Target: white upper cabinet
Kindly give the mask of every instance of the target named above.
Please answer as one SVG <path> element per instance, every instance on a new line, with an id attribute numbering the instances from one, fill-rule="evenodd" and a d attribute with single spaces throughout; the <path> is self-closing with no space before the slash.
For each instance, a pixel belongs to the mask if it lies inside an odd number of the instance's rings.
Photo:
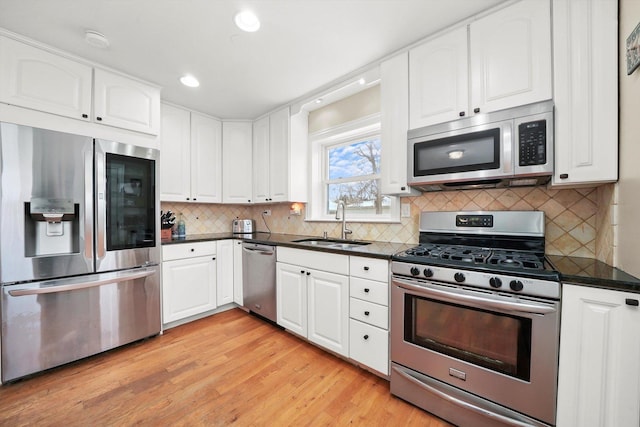
<path id="1" fill-rule="evenodd" d="M 410 66 L 409 78 L 411 91 L 409 120 L 411 129 L 452 120 L 468 114 L 468 63 L 467 30 L 466 26 L 456 29 L 444 35 L 429 41 L 411 50 L 409 54 Z M 382 84 L 384 89 L 385 79 L 383 74 Z"/>
<path id="2" fill-rule="evenodd" d="M 159 134 L 160 124 L 160 89 L 132 78 L 97 68 L 0 35 L 0 102 L 58 115 L 112 126 L 133 131 L 154 135 Z"/>
<path id="3" fill-rule="evenodd" d="M 253 202 L 276 202 L 289 200 L 290 153 L 289 146 L 290 139 L 289 134 L 290 126 L 289 109 L 288 107 L 253 122 Z"/>
<path id="4" fill-rule="evenodd" d="M 551 181 L 553 186 L 569 186 L 579 184 L 591 184 L 616 181 L 618 177 L 618 30 L 618 0 L 553 0 L 554 26 L 554 91 L 555 113 L 555 171 Z"/>
<path id="5" fill-rule="evenodd" d="M 221 203 L 221 169 L 222 133 L 220 121 L 206 116 L 166 104 L 162 104 L 161 160 L 161 193 L 160 197 L 162 201 Z"/>
<path id="6" fill-rule="evenodd" d="M 222 126 L 223 156 L 222 178 L 223 186 L 223 203 L 243 204 L 252 203 L 252 123 L 243 121 L 223 121 Z"/>
<path id="7" fill-rule="evenodd" d="M 488 15 L 470 24 L 469 29 L 470 51 L 471 108 L 473 113 L 500 110 L 511 107 L 551 99 L 552 93 L 551 18 L 550 4 L 549 0 L 524 0 Z"/>
<path id="8" fill-rule="evenodd" d="M 90 120 L 91 110 L 92 68 L 87 65 L 62 57 L 0 35 L 0 102 L 83 120 Z"/>
<path id="9" fill-rule="evenodd" d="M 381 105 L 381 147 L 383 155 L 380 160 L 381 190 L 383 194 L 407 195 L 417 193 L 407 185 L 407 138 L 409 101 L 409 92 L 408 53 L 403 53 L 382 63 L 380 67 L 381 81 L 380 85 Z"/>
<path id="10" fill-rule="evenodd" d="M 552 95 L 551 16 L 549 0 L 522 0 L 472 22 L 468 27 L 462 27 L 430 40 L 410 50 L 409 85 L 410 100 L 409 125 L 411 129 L 452 120 L 463 117 L 551 99 Z"/>

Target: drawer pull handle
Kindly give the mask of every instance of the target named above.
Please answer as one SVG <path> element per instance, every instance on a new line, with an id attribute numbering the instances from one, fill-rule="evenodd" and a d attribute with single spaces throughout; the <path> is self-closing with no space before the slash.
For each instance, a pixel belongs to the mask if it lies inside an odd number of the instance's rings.
<path id="1" fill-rule="evenodd" d="M 193 248 L 191 248 L 190 251 L 193 252 L 196 250 Z"/>
<path id="2" fill-rule="evenodd" d="M 364 340 L 368 340 L 369 336 L 370 335 L 364 335 L 363 338 Z"/>
<path id="3" fill-rule="evenodd" d="M 369 316 L 370 312 L 369 311 L 365 311 L 364 314 L 365 316 Z"/>
<path id="4" fill-rule="evenodd" d="M 364 288 L 364 292 L 367 293 L 371 292 L 370 291 L 370 289 L 368 288 Z"/>
<path id="5" fill-rule="evenodd" d="M 368 266 L 364 266 L 364 270 L 367 271 L 369 270 L 369 267 Z"/>
<path id="6" fill-rule="evenodd" d="M 636 306 L 636 307 L 640 305 L 638 300 L 637 299 L 627 298 L 625 301 L 626 305 L 632 306 Z"/>

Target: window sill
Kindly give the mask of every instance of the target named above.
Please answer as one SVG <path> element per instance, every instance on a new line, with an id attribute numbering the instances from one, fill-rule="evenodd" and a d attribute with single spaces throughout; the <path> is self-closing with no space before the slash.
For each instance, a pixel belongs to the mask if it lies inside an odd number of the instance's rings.
<path id="1" fill-rule="evenodd" d="M 372 223 L 381 224 L 379 223 L 396 224 L 401 224 L 401 218 L 393 219 L 395 218 L 370 218 L 372 219 L 352 218 L 354 219 L 347 218 L 346 223 L 351 224 Z M 340 223 L 343 221 L 330 218 L 305 218 L 304 221 L 307 222 L 333 223 Z"/>

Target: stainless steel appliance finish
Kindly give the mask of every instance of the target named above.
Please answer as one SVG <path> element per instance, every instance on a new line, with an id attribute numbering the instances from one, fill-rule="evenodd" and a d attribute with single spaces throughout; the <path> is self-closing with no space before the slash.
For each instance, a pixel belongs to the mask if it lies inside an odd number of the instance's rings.
<path id="1" fill-rule="evenodd" d="M 553 172 L 554 123 L 552 100 L 476 116 L 408 131 L 408 184 L 423 191 L 435 191 L 450 188 L 481 188 L 540 185 L 548 182 Z"/>
<path id="2" fill-rule="evenodd" d="M 234 219 L 232 222 L 232 232 L 238 234 L 248 234 L 253 233 L 255 226 L 254 220 L 250 219 Z"/>
<path id="3" fill-rule="evenodd" d="M 243 245 L 242 259 L 243 269 L 243 304 L 250 311 L 274 322 L 277 322 L 276 297 L 276 246 L 258 244 L 245 242 Z"/>
<path id="4" fill-rule="evenodd" d="M 544 214 L 540 212 L 480 212 L 423 213 L 421 217 L 420 245 L 393 257 L 391 300 L 391 392 L 457 425 L 491 426 L 500 425 L 555 425 L 559 336 L 560 286 L 557 273 L 544 260 Z"/>
<path id="5" fill-rule="evenodd" d="M 159 234 L 159 207 L 157 151 L 80 136 L 0 122 L 0 172 L 1 182 L 0 215 L 0 281 L 2 288 L 2 381 L 8 381 L 157 333 L 161 330 L 158 263 L 160 259 Z"/>

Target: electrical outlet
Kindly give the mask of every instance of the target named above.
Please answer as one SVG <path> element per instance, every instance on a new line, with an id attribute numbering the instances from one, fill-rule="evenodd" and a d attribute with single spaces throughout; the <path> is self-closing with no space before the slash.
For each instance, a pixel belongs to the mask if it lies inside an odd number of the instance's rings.
<path id="1" fill-rule="evenodd" d="M 263 215 L 266 216 L 271 216 L 271 210 L 269 209 L 267 209 L 263 211 Z"/>
<path id="2" fill-rule="evenodd" d="M 401 206 L 401 217 L 406 218 L 407 218 L 411 217 L 410 208 L 410 203 L 402 203 Z"/>

